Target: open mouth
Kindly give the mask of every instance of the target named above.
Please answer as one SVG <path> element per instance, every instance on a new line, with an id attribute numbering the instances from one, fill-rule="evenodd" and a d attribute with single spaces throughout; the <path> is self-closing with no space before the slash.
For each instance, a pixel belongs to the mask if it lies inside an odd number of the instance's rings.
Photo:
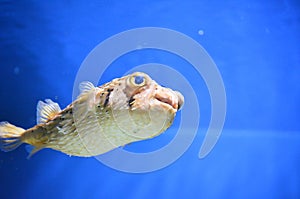
<path id="1" fill-rule="evenodd" d="M 161 102 L 168 105 L 168 107 L 169 105 L 171 109 L 172 108 L 177 110 L 178 108 L 178 103 L 173 100 L 171 96 L 166 95 L 162 95 L 158 93 L 155 95 L 155 99 L 156 99 Z"/>

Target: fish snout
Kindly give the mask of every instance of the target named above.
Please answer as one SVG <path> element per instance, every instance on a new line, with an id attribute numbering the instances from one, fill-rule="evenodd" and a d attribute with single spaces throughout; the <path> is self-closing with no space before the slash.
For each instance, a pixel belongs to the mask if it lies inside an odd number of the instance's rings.
<path id="1" fill-rule="evenodd" d="M 180 110 L 182 107 L 184 103 L 184 96 L 178 91 L 174 91 L 174 92 L 177 96 L 177 110 Z"/>
<path id="2" fill-rule="evenodd" d="M 161 88 L 155 95 L 155 99 L 159 101 L 163 104 L 165 104 L 172 107 L 172 108 L 176 110 L 180 110 L 180 109 L 183 105 L 184 101 L 184 97 L 183 96 L 180 92 L 171 90 L 172 89 L 165 88 Z"/>

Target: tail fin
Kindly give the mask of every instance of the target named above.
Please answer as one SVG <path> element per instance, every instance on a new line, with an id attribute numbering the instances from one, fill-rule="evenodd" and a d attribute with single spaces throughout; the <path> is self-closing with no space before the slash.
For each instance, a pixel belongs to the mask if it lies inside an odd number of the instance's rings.
<path id="1" fill-rule="evenodd" d="M 20 128 L 8 123 L 9 122 L 0 122 L 0 149 L 5 152 L 11 151 L 15 149 L 22 144 L 22 142 L 21 138 L 25 131 L 24 129 Z"/>

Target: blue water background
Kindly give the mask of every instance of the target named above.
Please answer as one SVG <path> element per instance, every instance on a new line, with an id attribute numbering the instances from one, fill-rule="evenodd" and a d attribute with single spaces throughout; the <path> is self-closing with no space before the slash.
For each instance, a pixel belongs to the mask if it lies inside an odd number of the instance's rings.
<path id="1" fill-rule="evenodd" d="M 0 7 L 0 121 L 7 121 L 25 128 L 35 125 L 36 105 L 38 100 L 51 98 L 64 107 L 72 101 L 72 90 L 76 74 L 83 60 L 94 47 L 112 35 L 129 29 L 149 26 L 169 28 L 184 33 L 201 44 L 215 61 L 223 78 L 226 89 L 228 107 L 224 131 L 213 151 L 204 159 L 198 159 L 198 152 L 203 140 L 204 131 L 199 131 L 192 145 L 182 157 L 168 167 L 158 171 L 144 174 L 132 174 L 116 171 L 100 163 L 94 158 L 70 157 L 52 150 L 43 150 L 29 160 L 26 159 L 27 153 L 23 146 L 10 153 L 0 153 L 0 199 L 19 198 L 172 198 L 300 198 L 300 19 L 300 4 L 297 0 L 274 1 L 189 1 L 170 0 L 158 1 L 37 1 L 2 1 Z M 133 66 L 151 62 L 166 64 L 183 73 L 193 86 L 201 103 L 201 130 L 208 127 L 210 116 L 210 104 L 209 95 L 201 76 L 185 61 L 171 54 L 155 51 L 148 51 L 141 54 L 132 53 L 119 59 L 107 70 L 100 84 L 122 75 Z M 179 122 L 177 117 L 174 124 L 168 132 L 155 139 L 130 145 L 128 150 L 150 151 L 164 145 L 173 138 Z"/>

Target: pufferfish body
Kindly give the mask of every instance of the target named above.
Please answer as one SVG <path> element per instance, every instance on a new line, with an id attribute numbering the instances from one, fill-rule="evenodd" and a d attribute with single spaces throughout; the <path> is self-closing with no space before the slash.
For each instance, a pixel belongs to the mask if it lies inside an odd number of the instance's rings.
<path id="1" fill-rule="evenodd" d="M 89 157 L 99 155 L 107 152 L 121 146 L 134 142 L 149 139 L 159 135 L 167 129 L 172 123 L 177 111 L 182 107 L 184 100 L 183 96 L 177 91 L 160 86 L 146 74 L 141 72 L 137 72 L 117 79 L 96 88 L 91 82 L 82 82 L 80 85 L 81 92 L 77 99 L 65 108 L 61 110 L 58 104 L 49 99 L 44 101 L 39 101 L 37 107 L 37 125 L 27 130 L 13 125 L 7 122 L 0 122 L 0 149 L 3 151 L 10 151 L 15 149 L 23 143 L 29 144 L 33 146 L 30 156 L 43 148 L 50 148 L 72 156 Z"/>

